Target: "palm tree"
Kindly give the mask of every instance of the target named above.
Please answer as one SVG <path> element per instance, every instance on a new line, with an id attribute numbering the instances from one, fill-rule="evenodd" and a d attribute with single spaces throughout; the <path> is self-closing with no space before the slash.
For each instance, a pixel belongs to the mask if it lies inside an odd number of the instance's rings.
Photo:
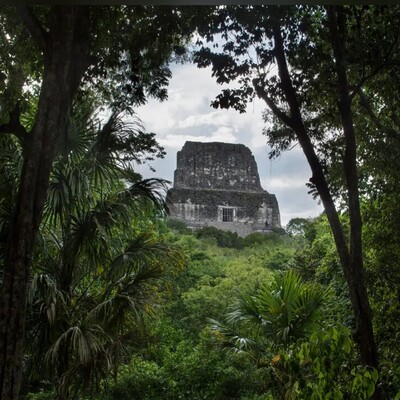
<path id="1" fill-rule="evenodd" d="M 163 154 L 163 149 L 155 142 L 154 135 L 143 132 L 137 119 L 126 125 L 119 114 L 113 113 L 104 124 L 93 114 L 91 104 L 85 103 L 76 109 L 68 124 L 68 129 L 59 144 L 57 157 L 53 167 L 47 202 L 36 248 L 29 298 L 29 313 L 26 336 L 26 375 L 30 382 L 46 379 L 54 383 L 59 399 L 72 398 L 82 390 L 97 387 L 103 376 L 115 370 L 123 359 L 125 346 L 133 343 L 142 330 L 146 319 L 153 314 L 169 286 L 169 278 L 182 263 L 179 251 L 164 240 L 153 228 L 152 215 L 166 213 L 164 198 L 166 182 L 156 179 L 141 180 L 132 168 L 133 162 L 141 162 Z M 6 162 L 1 164 L 0 173 L 9 175 L 11 182 L 16 176 Z M 7 201 L 12 202 L 13 193 L 8 190 L 0 200 L 0 208 Z M 0 219 L 0 232 L 7 227 L 7 218 L 4 212 Z M 3 148 L 13 149 L 12 142 Z"/>
<path id="2" fill-rule="evenodd" d="M 27 339 L 27 347 L 33 369 L 31 369 L 32 376 L 39 374 L 41 378 L 55 379 L 59 399 L 71 398 L 73 390 L 83 389 L 81 385 L 98 384 L 102 377 L 116 369 L 124 354 L 124 346 L 134 343 L 135 335 L 140 335 L 146 316 L 151 316 L 155 310 L 169 284 L 169 277 L 180 262 L 179 253 L 154 235 L 142 232 L 132 239 L 123 252 L 102 261 L 95 270 L 88 270 L 80 258 L 75 261 L 74 266 L 68 265 L 68 270 L 74 272 L 68 290 L 61 289 L 63 282 L 61 274 L 55 273 L 53 256 L 41 261 L 41 271 L 36 273 L 32 280 L 30 301 L 31 309 L 29 316 Z"/>
<path id="3" fill-rule="evenodd" d="M 261 353 L 264 348 L 272 345 L 279 348 L 286 348 L 297 341 L 308 337 L 319 325 L 321 318 L 322 307 L 328 293 L 318 286 L 303 282 L 298 274 L 292 270 L 286 272 L 273 274 L 270 281 L 262 283 L 252 294 L 248 294 L 239 299 L 227 315 L 225 325 L 213 320 L 213 329 L 226 347 L 238 351 L 247 351 L 255 357 Z M 244 332 L 250 335 L 241 335 L 238 331 Z"/>
<path id="4" fill-rule="evenodd" d="M 217 339 L 224 349 L 240 353 L 244 353 L 251 357 L 255 364 L 259 367 L 268 367 L 278 388 L 274 396 L 286 399 L 296 398 L 294 392 L 295 388 L 296 376 L 281 363 L 284 352 L 290 358 L 290 349 L 300 341 L 308 338 L 314 330 L 320 327 L 322 311 L 328 292 L 317 285 L 303 282 L 298 274 L 292 270 L 282 273 L 276 273 L 271 276 L 271 280 L 260 285 L 254 293 L 243 296 L 232 308 L 226 317 L 226 323 L 212 321 L 214 334 Z"/>

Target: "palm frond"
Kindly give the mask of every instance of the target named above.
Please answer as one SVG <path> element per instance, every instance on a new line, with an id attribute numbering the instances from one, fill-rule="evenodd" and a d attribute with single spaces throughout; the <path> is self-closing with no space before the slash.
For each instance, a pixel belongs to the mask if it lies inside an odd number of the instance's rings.
<path id="1" fill-rule="evenodd" d="M 104 282 L 109 282 L 102 293 L 98 303 L 88 314 L 88 318 L 112 330 L 117 331 L 129 321 L 135 326 L 142 326 L 145 317 L 150 316 L 162 299 L 163 292 L 170 289 L 170 279 L 172 272 L 183 265 L 183 259 L 178 249 L 147 233 L 142 233 L 135 238 L 121 255 L 114 260 L 104 273 Z"/>
<path id="2" fill-rule="evenodd" d="M 58 290 L 57 284 L 49 275 L 45 274 L 35 274 L 32 279 L 29 289 L 28 296 L 28 303 L 32 304 L 39 299 L 48 305 L 54 304 L 58 302 L 65 303 L 64 294 Z M 53 316 L 50 320 L 54 320 Z"/>
<path id="3" fill-rule="evenodd" d="M 150 161 L 157 157 L 163 157 L 165 154 L 164 149 L 159 145 L 155 139 L 155 134 L 145 132 L 142 122 L 134 112 L 131 110 L 127 112 L 120 112 L 116 111 L 112 113 L 107 121 L 98 132 L 98 149 L 101 151 L 105 149 L 111 149 L 118 158 L 119 163 L 125 166 L 133 162 L 140 163 L 144 161 Z"/>
<path id="4" fill-rule="evenodd" d="M 99 208 L 86 211 L 82 210 L 77 214 L 71 216 L 71 225 L 67 237 L 67 241 L 65 244 L 65 256 L 71 258 L 84 254 L 91 266 L 96 265 L 108 251 L 107 241 L 111 228 L 115 222 L 114 218 L 108 210 Z"/>
<path id="5" fill-rule="evenodd" d="M 95 134 L 94 139 L 89 146 L 87 154 L 85 158 L 85 169 L 94 182 L 94 185 L 100 187 L 108 184 L 118 178 L 121 172 L 121 166 L 118 162 L 118 152 L 120 148 L 118 140 L 118 130 L 121 128 L 118 114 L 112 113 L 107 122 L 102 127 L 98 121 L 99 126 Z"/>
<path id="6" fill-rule="evenodd" d="M 75 164 L 80 160 L 85 157 L 88 148 L 95 138 L 96 126 L 96 114 L 92 103 L 88 102 L 80 102 L 78 107 L 75 106 L 73 111 L 69 117 L 67 123 L 64 133 L 61 135 L 57 144 L 57 153 L 62 157 L 58 159 L 58 163 L 68 164 L 72 163 Z"/>
<path id="7" fill-rule="evenodd" d="M 253 334 L 260 334 L 264 335 L 274 342 L 285 346 L 300 338 L 307 336 L 319 323 L 321 316 L 321 310 L 327 295 L 320 287 L 302 282 L 300 276 L 291 270 L 286 272 L 275 274 L 270 281 L 262 284 L 253 295 L 243 296 L 228 315 L 228 322 L 233 323 L 240 323 L 246 325 L 253 330 Z"/>
<path id="8" fill-rule="evenodd" d="M 29 133 L 32 129 L 36 120 L 36 116 L 38 108 L 39 96 L 39 90 L 40 90 L 38 85 L 31 85 L 31 88 L 35 94 L 31 94 L 25 97 L 24 109 L 20 116 L 20 122 Z"/>
<path id="9" fill-rule="evenodd" d="M 118 200 L 122 202 L 133 202 L 134 207 L 132 209 L 137 211 L 142 209 L 142 212 L 148 212 L 151 207 L 154 207 L 157 212 L 164 213 L 168 213 L 168 208 L 165 199 L 168 188 L 168 183 L 170 182 L 161 179 L 151 178 L 136 182 L 123 191 L 118 194 Z"/>
<path id="10" fill-rule="evenodd" d="M 98 375 L 109 370 L 110 363 L 107 357 L 106 343 L 110 340 L 109 336 L 105 334 L 101 326 L 82 323 L 78 325 L 72 326 L 62 333 L 46 353 L 46 364 L 50 367 L 56 365 L 62 365 L 62 374 L 59 378 L 58 386 L 58 390 L 63 392 L 69 399 L 71 390 L 78 390 L 79 386 L 86 385 L 94 381 Z"/>
<path id="11" fill-rule="evenodd" d="M 88 319 L 97 321 L 108 330 L 117 331 L 129 321 L 136 326 L 142 326 L 145 317 L 151 315 L 160 300 L 160 293 L 163 288 L 165 289 L 168 281 L 160 264 L 153 263 L 152 265 L 145 264 L 141 264 L 135 273 L 123 277 L 109 285 L 102 295 L 102 301 L 88 313 Z"/>
<path id="12" fill-rule="evenodd" d="M 79 167 L 72 164 L 62 165 L 64 164 L 57 164 L 53 167 L 53 171 L 49 185 L 47 200 L 44 213 L 44 223 L 49 223 L 54 226 L 55 226 L 57 222 L 63 223 L 62 213 L 67 215 L 74 212 L 74 208 L 79 207 L 80 199 L 89 195 L 90 191 L 89 183 L 87 177 Z"/>
<path id="13" fill-rule="evenodd" d="M 218 341 L 220 345 L 225 350 L 231 351 L 236 353 L 245 352 L 251 353 L 255 350 L 259 351 L 260 345 L 254 340 L 250 338 L 244 336 L 237 331 L 236 327 L 231 324 L 227 323 L 225 324 L 213 319 L 209 319 L 213 335 Z"/>
<path id="14" fill-rule="evenodd" d="M 50 348 L 46 354 L 46 358 L 48 362 L 56 363 L 64 357 L 65 349 L 68 349 L 68 355 L 78 363 L 85 366 L 95 364 L 98 354 L 102 352 L 103 348 L 103 343 L 107 336 L 99 325 L 77 325 L 69 327 L 64 333 L 63 332 Z"/>
<path id="15" fill-rule="evenodd" d="M 124 252 L 116 257 L 110 264 L 107 270 L 107 274 L 106 279 L 111 281 L 121 276 L 133 273 L 139 273 L 142 268 L 140 276 L 144 276 L 146 269 L 143 268 L 144 265 L 151 266 L 155 266 L 160 269 L 160 273 L 172 272 L 175 269 L 181 268 L 183 264 L 183 258 L 178 248 L 164 241 L 160 238 L 149 232 L 142 232 L 132 239 L 127 246 Z"/>
<path id="16" fill-rule="evenodd" d="M 322 306 L 326 303 L 327 298 L 330 294 L 329 290 L 327 291 L 322 291 L 319 287 L 311 285 L 304 287 L 295 305 L 297 311 L 298 321 L 308 321 L 307 324 L 299 324 L 298 330 L 304 332 L 301 334 L 305 335 L 309 334 L 317 328 L 322 317 Z"/>
<path id="17" fill-rule="evenodd" d="M 262 327 L 263 321 L 262 317 L 260 314 L 260 308 L 258 299 L 254 296 L 249 295 L 245 295 L 235 303 L 231 308 L 232 309 L 227 315 L 227 322 L 234 325 L 239 324 L 243 324 L 248 325 L 252 329 L 258 330 Z"/>
<path id="18" fill-rule="evenodd" d="M 26 333 L 26 350 L 29 355 L 31 362 L 35 367 L 31 369 L 30 374 L 33 376 L 40 375 L 44 376 L 51 375 L 51 370 L 45 362 L 44 356 L 49 348 L 56 338 L 59 321 L 62 320 L 66 312 L 66 300 L 64 295 L 57 287 L 57 283 L 52 277 L 47 274 L 35 274 L 30 285 L 28 295 L 28 309 L 27 326 L 30 326 Z"/>

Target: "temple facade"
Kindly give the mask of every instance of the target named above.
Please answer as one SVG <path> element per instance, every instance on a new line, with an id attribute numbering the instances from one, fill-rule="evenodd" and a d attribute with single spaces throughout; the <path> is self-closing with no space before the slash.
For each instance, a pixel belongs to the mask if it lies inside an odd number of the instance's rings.
<path id="1" fill-rule="evenodd" d="M 278 204 L 275 195 L 269 193 L 261 187 L 256 161 L 250 150 L 243 144 L 186 142 L 182 149 L 177 153 L 177 167 L 175 171 L 173 188 L 168 191 L 167 198 L 170 209 L 170 218 L 185 221 L 188 227 L 194 229 L 207 226 L 213 226 L 220 229 L 236 232 L 241 236 L 245 236 L 253 232 L 268 232 L 274 227 L 280 227 L 280 217 Z"/>

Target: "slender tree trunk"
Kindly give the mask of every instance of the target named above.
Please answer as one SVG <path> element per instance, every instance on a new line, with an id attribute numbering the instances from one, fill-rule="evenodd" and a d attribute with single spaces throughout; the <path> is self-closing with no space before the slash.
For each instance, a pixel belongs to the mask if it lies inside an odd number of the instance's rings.
<path id="1" fill-rule="evenodd" d="M 273 29 L 275 44 L 275 56 L 277 61 L 279 74 L 282 85 L 291 115 L 289 122 L 289 126 L 293 129 L 296 134 L 300 144 L 312 171 L 312 176 L 310 180 L 316 187 L 321 199 L 331 227 L 340 260 L 342 266 L 348 265 L 350 257 L 346 239 L 339 218 L 322 166 L 304 124 L 299 104 L 298 105 L 296 92 L 292 84 L 285 55 L 282 35 L 279 25 L 275 25 Z"/>
<path id="2" fill-rule="evenodd" d="M 264 91 L 260 88 L 255 88 L 258 95 L 265 100 L 267 104 L 278 117 L 294 130 L 312 171 L 312 176 L 310 180 L 316 187 L 323 203 L 332 231 L 341 264 L 348 287 L 356 323 L 355 339 L 359 347 L 361 357 L 363 364 L 378 368 L 377 352 L 372 327 L 372 317 L 365 285 L 363 267 L 361 230 L 362 226 L 359 203 L 357 170 L 356 163 L 356 144 L 349 97 L 345 72 L 343 63 L 339 60 L 338 78 L 340 97 L 340 110 L 346 143 L 346 152 L 344 162 L 346 177 L 346 183 L 349 199 L 349 208 L 351 228 L 350 249 L 347 243 L 332 196 L 327 183 L 324 172 L 304 124 L 294 88 L 289 74 L 280 26 L 276 24 L 273 30 L 275 45 L 275 54 L 282 88 L 290 110 L 290 117 L 282 113 Z"/>
<path id="3" fill-rule="evenodd" d="M 3 281 L 1 290 L 0 309 L 0 400 L 18 400 L 20 387 L 23 361 L 23 346 L 27 293 L 33 249 L 41 220 L 42 213 L 47 194 L 48 183 L 58 137 L 64 131 L 72 101 L 84 73 L 89 65 L 88 7 L 53 7 L 51 14 L 51 24 L 49 32 L 44 31 L 31 11 L 25 7 L 19 11 L 26 27 L 44 53 L 44 71 L 37 115 L 34 126 L 27 136 L 24 146 L 24 162 L 20 182 L 18 198 L 14 220 L 8 238 L 5 256 Z"/>
<path id="4" fill-rule="evenodd" d="M 378 356 L 373 332 L 372 319 L 372 314 L 369 303 L 365 283 L 363 264 L 362 241 L 362 221 L 359 202 L 358 179 L 356 160 L 356 140 L 352 114 L 351 102 L 347 78 L 344 53 L 345 17 L 335 6 L 328 6 L 327 11 L 332 45 L 334 53 L 338 83 L 339 109 L 341 117 L 346 146 L 344 158 L 344 166 L 348 195 L 351 233 L 350 231 L 350 250 L 349 271 L 352 301 L 357 323 L 356 331 L 358 335 L 357 340 L 360 344 L 361 358 L 364 364 L 378 368 Z"/>

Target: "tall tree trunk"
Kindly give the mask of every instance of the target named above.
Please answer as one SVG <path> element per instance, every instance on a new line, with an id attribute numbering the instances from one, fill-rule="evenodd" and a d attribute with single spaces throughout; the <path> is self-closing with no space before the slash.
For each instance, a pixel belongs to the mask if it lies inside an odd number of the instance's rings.
<path id="1" fill-rule="evenodd" d="M 50 14 L 51 22 L 50 31 L 46 32 L 40 25 L 31 10 L 26 7 L 20 8 L 20 13 L 25 25 L 43 52 L 44 56 L 44 72 L 39 100 L 38 111 L 34 126 L 27 136 L 24 146 L 24 162 L 20 182 L 18 198 L 14 220 L 8 238 L 4 266 L 4 271 L 0 303 L 0 400 L 18 400 L 21 380 L 23 357 L 23 345 L 27 294 L 33 250 L 43 211 L 56 144 L 59 137 L 65 128 L 72 101 L 83 75 L 89 66 L 89 28 L 88 7 L 69 6 L 71 7 L 53 7 Z"/>
<path id="2" fill-rule="evenodd" d="M 316 187 L 323 203 L 332 231 L 340 261 L 348 287 L 356 323 L 355 339 L 358 345 L 363 364 L 378 368 L 377 352 L 372 327 L 372 317 L 365 285 L 362 257 L 361 219 L 359 203 L 357 170 L 356 163 L 356 144 L 349 97 L 345 72 L 342 60 L 338 61 L 338 80 L 340 96 L 340 110 L 346 143 L 346 150 L 344 164 L 347 190 L 349 198 L 349 208 L 351 228 L 350 247 L 348 246 L 330 190 L 321 164 L 316 153 L 303 121 L 295 90 L 292 84 L 286 59 L 280 25 L 276 24 L 273 28 L 273 32 L 275 44 L 275 53 L 281 84 L 290 112 L 290 116 L 284 114 L 268 96 L 262 87 L 254 86 L 258 96 L 265 100 L 267 104 L 276 115 L 295 132 L 312 171 L 312 176 L 310 180 Z"/>
<path id="3" fill-rule="evenodd" d="M 378 368 L 378 356 L 373 332 L 372 319 L 372 314 L 369 303 L 365 283 L 363 264 L 362 241 L 362 221 L 359 202 L 358 179 L 356 160 L 356 141 L 348 83 L 344 57 L 346 26 L 345 15 L 335 6 L 327 7 L 330 34 L 335 60 L 338 83 L 339 110 L 341 117 L 346 146 L 343 163 L 345 172 L 348 196 L 350 223 L 350 257 L 348 269 L 351 299 L 356 316 L 356 331 L 358 335 L 357 340 L 360 344 L 360 355 L 364 364 Z"/>

